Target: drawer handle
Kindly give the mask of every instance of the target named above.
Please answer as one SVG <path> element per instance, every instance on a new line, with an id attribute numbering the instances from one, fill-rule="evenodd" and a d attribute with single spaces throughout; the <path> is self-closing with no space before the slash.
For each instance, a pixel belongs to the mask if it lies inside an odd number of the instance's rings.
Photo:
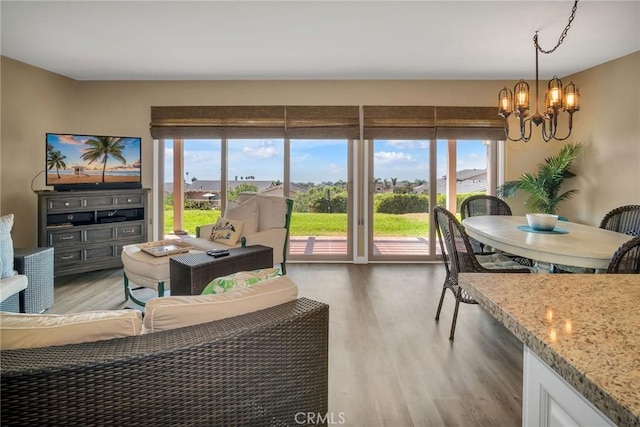
<path id="1" fill-rule="evenodd" d="M 133 229 L 129 230 L 123 230 L 123 234 L 130 234 L 135 232 L 135 230 Z"/>
<path id="2" fill-rule="evenodd" d="M 69 206 L 71 204 L 69 202 L 65 202 L 64 204 L 65 206 Z"/>
<path id="3" fill-rule="evenodd" d="M 128 198 L 130 199 L 127 199 L 127 202 L 130 203 L 132 202 L 132 199 Z"/>
<path id="4" fill-rule="evenodd" d="M 70 235 L 68 236 L 64 236 L 60 237 L 60 240 L 73 240 L 74 238 L 74 236 Z"/>
<path id="5" fill-rule="evenodd" d="M 66 260 L 73 259 L 74 257 L 73 255 L 70 255 L 66 256 L 61 256 L 60 259 L 62 260 Z"/>

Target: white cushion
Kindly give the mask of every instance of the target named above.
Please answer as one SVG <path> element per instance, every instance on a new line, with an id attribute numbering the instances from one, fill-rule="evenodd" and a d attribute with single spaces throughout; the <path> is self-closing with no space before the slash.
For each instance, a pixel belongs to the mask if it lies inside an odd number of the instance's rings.
<path id="1" fill-rule="evenodd" d="M 487 269 L 529 269 L 530 271 L 535 273 L 535 270 L 531 268 L 518 263 L 514 261 L 510 258 L 504 255 L 496 253 L 496 254 L 485 255 L 481 255 L 475 256 L 481 265 L 483 267 Z"/>
<path id="2" fill-rule="evenodd" d="M 139 335 L 142 329 L 142 316 L 140 310 L 102 310 L 60 315 L 50 314 L 23 314 L 0 312 L 0 346 L 1 350 L 10 349 L 43 347 L 88 342 Z"/>
<path id="3" fill-rule="evenodd" d="M 231 219 L 220 217 L 213 228 L 210 235 L 210 240 L 230 246 L 234 246 L 238 241 L 241 235 L 244 224 L 244 221 Z"/>
<path id="4" fill-rule="evenodd" d="M 158 282 L 164 282 L 164 290 L 170 289 L 170 280 L 169 261 L 171 256 L 166 256 L 156 257 L 141 251 L 137 244 L 132 244 L 124 246 L 121 255 L 121 259 L 124 271 L 130 281 L 137 285 L 158 290 Z"/>
<path id="5" fill-rule="evenodd" d="M 0 279 L 0 302 L 4 301 L 11 296 L 18 293 L 23 290 L 27 288 L 28 284 L 28 280 L 26 275 L 16 275 Z"/>
<path id="6" fill-rule="evenodd" d="M 252 312 L 295 300 L 297 296 L 297 287 L 287 276 L 283 276 L 261 282 L 254 286 L 216 295 L 176 296 L 153 298 L 146 303 L 145 310 L 143 333 L 149 333 L 189 326 L 209 322 Z"/>
<path id="7" fill-rule="evenodd" d="M 241 236 L 251 235 L 258 231 L 259 223 L 259 219 L 258 202 L 256 197 L 252 197 L 244 202 L 238 204 L 238 203 L 229 202 L 224 215 L 225 218 L 244 221 L 243 230 Z"/>
<path id="8" fill-rule="evenodd" d="M 258 202 L 259 212 L 259 231 L 264 231 L 273 228 L 285 228 L 287 209 L 286 198 L 278 196 L 271 196 L 257 195 L 256 197 Z"/>

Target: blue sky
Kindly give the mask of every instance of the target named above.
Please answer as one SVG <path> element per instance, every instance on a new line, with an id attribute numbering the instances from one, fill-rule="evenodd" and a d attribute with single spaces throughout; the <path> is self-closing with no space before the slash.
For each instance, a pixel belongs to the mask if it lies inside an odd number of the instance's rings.
<path id="1" fill-rule="evenodd" d="M 54 151 L 60 151 L 66 158 L 64 160 L 68 168 L 77 165 L 87 166 L 90 162 L 80 159 L 86 149 L 85 142 L 93 137 L 85 135 L 51 134 L 47 134 L 47 143 L 53 146 Z M 122 143 L 125 147 L 122 153 L 127 161 L 127 164 L 131 165 L 140 160 L 140 138 L 123 138 Z M 122 166 L 121 162 L 110 158 L 107 163 L 107 167 Z M 100 163 L 94 162 L 90 167 L 102 167 Z"/>
<path id="2" fill-rule="evenodd" d="M 347 142 L 342 140 L 291 140 L 291 181 L 296 182 L 313 182 L 317 183 L 329 181 L 347 180 Z M 284 144 L 282 140 L 229 140 L 229 179 L 254 176 L 256 180 L 283 180 Z M 384 179 L 397 178 L 401 180 L 428 179 L 428 141 L 398 140 L 374 141 L 374 177 Z M 186 179 L 196 178 L 210 180 L 220 180 L 220 158 L 221 144 L 219 140 L 185 140 L 184 159 Z M 460 141 L 457 147 L 457 170 L 486 168 L 486 149 L 481 141 Z M 171 143 L 167 143 L 165 150 L 165 182 L 173 182 L 173 151 Z M 446 170 L 446 141 L 438 141 L 437 157 L 438 177 L 444 175 Z"/>

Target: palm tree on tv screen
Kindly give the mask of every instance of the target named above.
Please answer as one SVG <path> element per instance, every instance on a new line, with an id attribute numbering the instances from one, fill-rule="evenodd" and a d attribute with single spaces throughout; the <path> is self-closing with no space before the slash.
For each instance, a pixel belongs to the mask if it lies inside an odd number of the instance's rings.
<path id="1" fill-rule="evenodd" d="M 59 168 L 66 169 L 66 164 L 64 160 L 66 157 L 59 151 L 54 151 L 49 144 L 47 147 L 47 165 L 49 170 L 56 168 L 57 176 L 59 178 L 61 178 L 59 172 Z"/>
<path id="2" fill-rule="evenodd" d="M 97 136 L 85 142 L 86 145 L 90 147 L 81 157 L 84 160 L 88 160 L 90 165 L 95 161 L 99 161 L 103 164 L 102 177 L 102 182 L 105 183 L 105 173 L 108 159 L 111 157 L 117 160 L 123 164 L 126 164 L 126 160 L 121 152 L 125 148 L 122 141 L 122 138 L 116 137 L 97 137 Z"/>

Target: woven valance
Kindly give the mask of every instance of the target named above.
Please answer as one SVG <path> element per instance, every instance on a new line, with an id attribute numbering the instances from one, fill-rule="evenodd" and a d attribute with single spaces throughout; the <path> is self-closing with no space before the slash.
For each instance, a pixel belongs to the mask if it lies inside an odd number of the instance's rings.
<path id="1" fill-rule="evenodd" d="M 498 116 L 496 107 L 436 107 L 436 139 L 459 140 L 505 140 L 503 120 Z"/>
<path id="2" fill-rule="evenodd" d="M 360 139 L 360 131 L 359 110 L 359 106 L 285 106 L 286 118 L 286 133 L 289 138 L 294 139 Z"/>
<path id="3" fill-rule="evenodd" d="M 176 106 L 174 107 L 151 107 L 151 136 L 155 139 L 183 139 L 236 138 L 285 138 L 284 106 Z"/>
<path id="4" fill-rule="evenodd" d="M 363 106 L 364 139 L 425 139 L 427 140 L 435 138 L 435 107 L 431 106 Z"/>
<path id="5" fill-rule="evenodd" d="M 358 106 L 175 106 L 171 107 L 151 107 L 151 136 L 155 139 L 199 139 L 222 138 L 230 139 L 247 138 L 335 139 L 360 139 L 360 110 Z M 494 107 L 385 106 L 363 106 L 362 110 L 363 134 L 364 139 L 420 139 L 424 140 L 439 139 L 460 140 L 469 139 L 504 140 L 503 124 Z"/>
<path id="6" fill-rule="evenodd" d="M 314 139 L 359 139 L 359 106 L 180 106 L 172 107 L 151 107 L 151 122 L 150 126 L 151 136 L 155 139 L 199 139 L 222 138 L 230 139 L 245 138 L 283 138 Z"/>

